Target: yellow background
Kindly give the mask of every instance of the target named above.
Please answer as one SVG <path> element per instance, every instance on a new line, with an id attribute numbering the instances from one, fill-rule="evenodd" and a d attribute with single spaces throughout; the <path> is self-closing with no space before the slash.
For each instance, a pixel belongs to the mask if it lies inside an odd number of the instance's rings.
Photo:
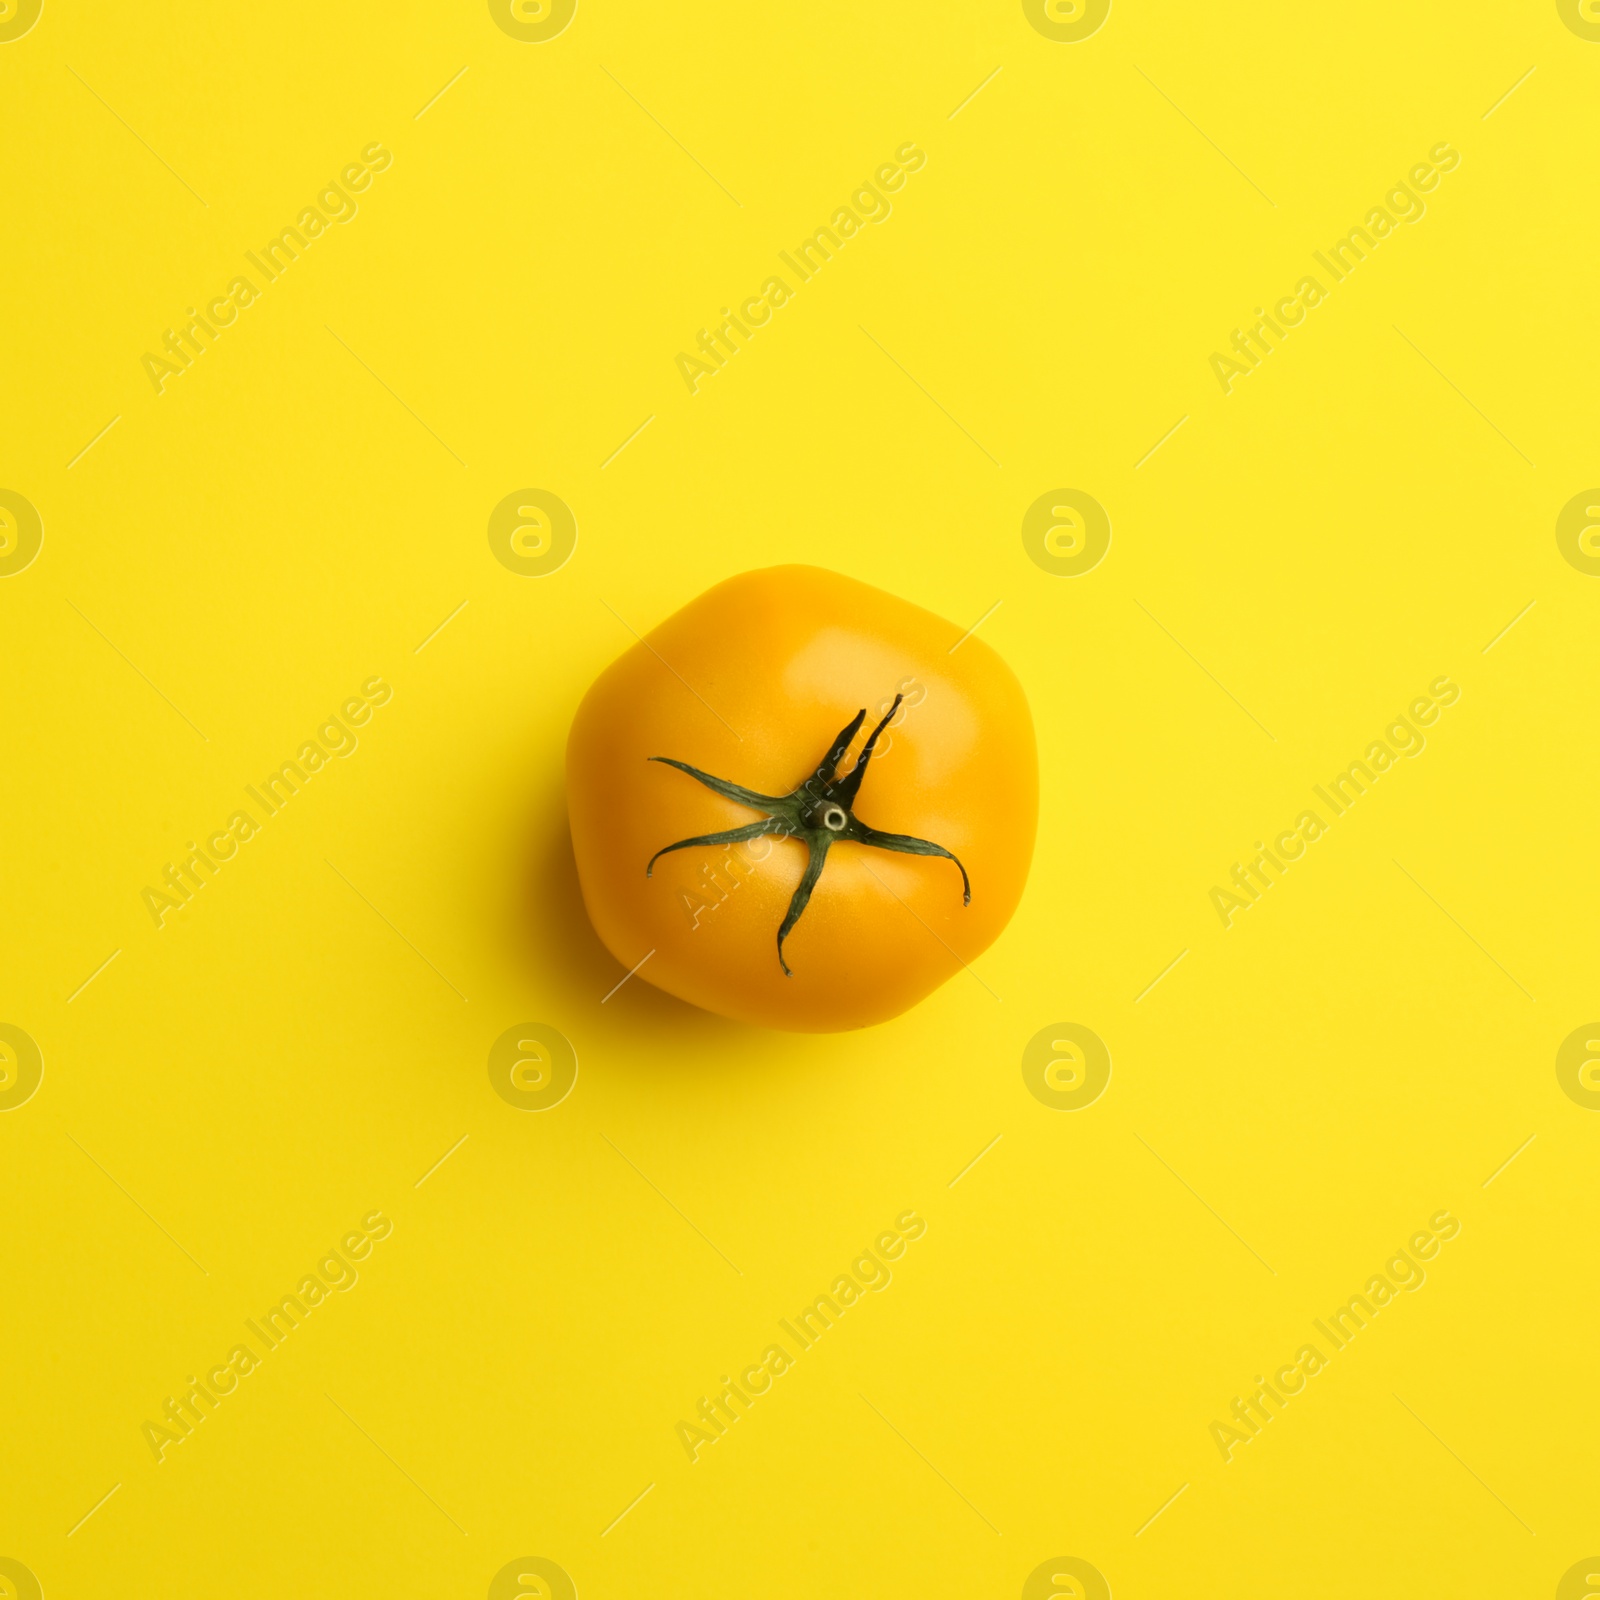
<path id="1" fill-rule="evenodd" d="M 1557 552 L 1557 512 L 1596 480 L 1593 149 L 1600 52 L 1555 7 L 1115 7 L 1082 43 L 1047 40 L 1019 6 L 612 7 L 586 0 L 558 38 L 518 43 L 480 5 L 89 8 L 48 0 L 36 27 L 0 47 L 0 149 L 5 175 L 0 482 L 40 510 L 43 552 L 0 585 L 4 673 L 4 1020 L 39 1041 L 43 1086 L 0 1120 L 4 1188 L 0 1549 L 55 1595 L 480 1594 L 518 1556 L 558 1562 L 583 1595 L 1013 1595 L 1051 1557 L 1090 1562 L 1118 1595 L 1547 1594 L 1593 1547 L 1595 1115 L 1559 1090 L 1556 1047 L 1599 1011 L 1592 926 L 1598 583 Z M 1024 680 L 1041 737 L 1042 835 L 1022 909 L 992 951 L 908 1016 L 853 1036 L 766 1035 L 681 1006 L 609 960 L 578 901 L 561 793 L 564 735 L 584 687 L 641 631 L 732 571 L 792 559 L 833 567 L 972 624 Z M 1442 673 L 1463 689 L 1428 740 L 1227 931 L 1207 892 Z M 691 397 L 673 358 L 909 139 L 928 164 L 756 340 Z M 1224 1464 L 1206 1430 L 1441 1207 L 1463 1231 L 1283 1415 Z M 395 688 L 360 739 L 159 931 L 139 894 L 376 673 Z M 753 1411 L 691 1464 L 673 1428 L 908 1207 L 929 1231 Z M 1224 396 L 1207 358 L 1443 140 L 1462 164 L 1281 349 Z M 158 1465 L 140 1428 L 375 1207 L 395 1226 L 338 1295 Z M 159 396 L 140 359 L 376 139 L 395 159 L 338 226 Z M 577 1087 L 550 1112 L 518 1112 L 489 1086 L 489 1046 L 518 1022 L 555 1026 L 577 1049 Z M 1024 510 L 1059 486 L 1093 494 L 1113 521 L 1110 555 L 1081 578 L 1047 575 L 1023 551 Z M 1115 1064 L 1103 1098 L 1065 1114 L 1030 1096 L 1019 1067 L 1027 1040 L 1060 1021 L 1098 1032 Z M 489 511 L 530 485 L 573 507 L 577 553 L 552 576 L 515 576 L 488 549 Z"/>

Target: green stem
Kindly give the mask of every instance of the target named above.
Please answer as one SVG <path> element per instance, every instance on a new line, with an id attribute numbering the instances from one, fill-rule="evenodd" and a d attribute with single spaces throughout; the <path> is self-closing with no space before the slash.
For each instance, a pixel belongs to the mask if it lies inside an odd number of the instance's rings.
<path id="1" fill-rule="evenodd" d="M 950 859 L 962 874 L 964 906 L 971 903 L 970 881 L 962 862 L 943 846 L 912 836 L 880 832 L 857 820 L 852 807 L 879 739 L 904 699 L 897 694 L 889 711 L 872 732 L 851 771 L 841 778 L 838 770 L 867 715 L 864 708 L 842 730 L 810 778 L 784 796 L 765 795 L 711 775 L 674 758 L 649 757 L 676 768 L 722 796 L 762 813 L 762 820 L 733 829 L 683 839 L 658 850 L 646 866 L 647 878 L 661 855 L 694 846 L 739 843 L 765 836 L 800 838 L 808 847 L 807 865 L 777 934 L 778 958 L 785 977 L 793 975 L 783 956 L 783 944 L 807 907 L 825 866 L 828 850 L 841 839 L 899 853 Z"/>

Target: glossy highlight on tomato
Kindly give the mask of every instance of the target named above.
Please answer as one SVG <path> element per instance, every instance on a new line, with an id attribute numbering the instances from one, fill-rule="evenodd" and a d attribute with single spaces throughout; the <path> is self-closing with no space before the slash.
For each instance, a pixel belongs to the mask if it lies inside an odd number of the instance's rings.
<path id="1" fill-rule="evenodd" d="M 594 682 L 575 715 L 566 753 L 569 814 L 582 894 L 596 932 L 618 961 L 661 989 L 713 1012 L 760 1025 L 798 1031 L 840 1031 L 888 1020 L 918 1002 L 982 952 L 1008 923 L 1025 885 L 1037 820 L 1037 753 L 1023 688 L 993 649 L 949 622 L 883 591 L 820 568 L 789 566 L 744 573 L 700 595 L 619 658 Z"/>

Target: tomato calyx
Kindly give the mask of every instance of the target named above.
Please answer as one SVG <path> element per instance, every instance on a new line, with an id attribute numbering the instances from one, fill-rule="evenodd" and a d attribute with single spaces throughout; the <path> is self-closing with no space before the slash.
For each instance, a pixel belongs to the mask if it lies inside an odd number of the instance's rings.
<path id="1" fill-rule="evenodd" d="M 871 733 L 853 768 L 841 777 L 839 769 L 867 714 L 864 707 L 841 731 L 811 776 L 785 796 L 765 795 L 711 775 L 675 758 L 658 756 L 647 758 L 676 768 L 726 798 L 763 813 L 761 820 L 741 827 L 680 840 L 657 851 L 647 864 L 646 877 L 652 876 L 654 863 L 664 854 L 696 846 L 743 843 L 762 837 L 794 837 L 807 843 L 808 861 L 777 934 L 778 958 L 785 977 L 793 975 L 783 956 L 783 943 L 803 913 L 822 874 L 829 848 L 840 839 L 900 853 L 947 858 L 956 864 L 963 880 L 963 905 L 971 905 L 971 887 L 965 867 L 950 851 L 932 842 L 911 836 L 882 832 L 862 823 L 854 814 L 853 805 L 878 740 L 904 699 L 898 693 L 888 713 Z"/>

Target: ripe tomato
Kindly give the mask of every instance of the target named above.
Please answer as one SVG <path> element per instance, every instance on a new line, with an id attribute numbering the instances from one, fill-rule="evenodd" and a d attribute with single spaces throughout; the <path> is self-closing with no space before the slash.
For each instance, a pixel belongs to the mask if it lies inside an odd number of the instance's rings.
<path id="1" fill-rule="evenodd" d="M 1037 759 L 1031 717 L 1019 682 L 989 646 L 942 619 L 884 592 L 822 569 L 794 566 L 743 573 L 702 594 L 615 661 L 592 685 L 574 719 L 566 752 L 569 816 L 582 893 L 596 932 L 618 961 L 658 987 L 703 1008 L 759 1025 L 801 1031 L 836 1031 L 882 1022 L 916 1003 L 982 952 L 1007 924 L 1024 888 L 1037 822 Z"/>

